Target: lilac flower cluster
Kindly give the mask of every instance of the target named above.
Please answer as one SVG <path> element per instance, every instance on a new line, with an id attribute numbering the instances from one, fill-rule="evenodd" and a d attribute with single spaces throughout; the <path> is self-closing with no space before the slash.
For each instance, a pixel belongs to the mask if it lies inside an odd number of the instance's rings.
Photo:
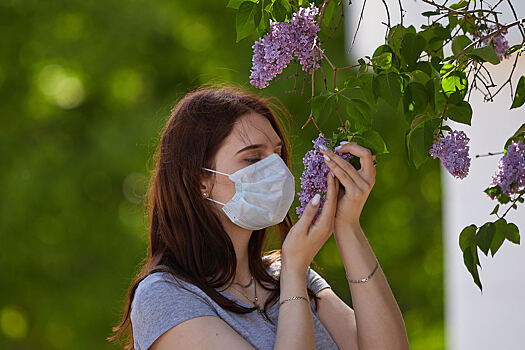
<path id="1" fill-rule="evenodd" d="M 482 44 L 486 46 L 489 42 L 494 49 L 500 61 L 502 61 L 504 57 L 505 52 L 509 49 L 509 44 L 505 37 L 507 33 L 507 29 L 504 29 L 496 34 L 486 38 L 482 40 Z M 483 36 L 497 29 L 496 25 L 492 26 L 488 25 L 487 30 L 478 34 L 477 37 Z M 504 58 L 510 58 L 510 55 L 509 55 Z"/>
<path id="2" fill-rule="evenodd" d="M 320 209 L 322 208 L 326 200 L 327 182 L 327 176 L 330 170 L 324 161 L 323 155 L 319 150 L 319 145 L 324 145 L 329 148 L 329 143 L 327 138 L 321 133 L 313 142 L 313 150 L 308 151 L 303 158 L 304 170 L 300 178 L 302 191 L 298 193 L 299 196 L 300 206 L 296 207 L 296 212 L 300 218 L 302 215 L 306 206 L 315 194 L 317 193 L 321 194 Z M 354 156 L 349 153 L 342 153 L 336 152 L 344 159 L 348 161 Z M 315 223 L 320 213 L 318 212 L 311 223 Z"/>
<path id="3" fill-rule="evenodd" d="M 504 194 L 509 195 L 513 193 L 516 193 L 525 187 L 525 143 L 520 140 L 517 142 L 513 141 L 507 148 L 507 153 L 502 156 L 498 163 L 498 170 L 491 180 L 493 180 L 492 184 L 499 186 Z M 514 183 L 516 184 L 511 190 L 510 186 Z M 492 195 L 491 198 L 495 198 Z"/>
<path id="4" fill-rule="evenodd" d="M 270 19 L 270 31 L 253 44 L 254 53 L 252 59 L 252 66 L 250 78 L 250 83 L 254 86 L 261 89 L 269 85 L 270 81 L 278 74 L 280 74 L 292 59 L 295 53 L 303 70 L 309 73 L 320 66 L 318 60 L 313 59 L 312 51 L 315 40 L 320 29 L 314 18 L 320 10 L 312 3 L 309 8 L 301 8 L 295 13 L 294 13 L 290 22 L 275 22 Z"/>
<path id="5" fill-rule="evenodd" d="M 453 176 L 461 179 L 465 178 L 468 174 L 471 160 L 468 153 L 469 147 L 467 144 L 470 139 L 467 136 L 463 131 L 451 130 L 446 137 L 438 139 L 436 135 L 431 149 L 429 151 L 433 158 L 440 158 L 442 164 L 449 172 Z"/>

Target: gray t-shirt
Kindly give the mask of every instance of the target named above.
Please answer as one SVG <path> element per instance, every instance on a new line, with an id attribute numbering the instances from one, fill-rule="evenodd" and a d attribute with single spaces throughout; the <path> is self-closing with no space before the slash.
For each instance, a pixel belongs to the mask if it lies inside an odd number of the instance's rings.
<path id="1" fill-rule="evenodd" d="M 255 348 L 260 350 L 273 349 L 277 328 L 279 309 L 279 298 L 266 312 L 275 324 L 275 326 L 264 320 L 263 316 L 256 311 L 245 314 L 238 314 L 223 309 L 198 287 L 180 279 L 174 281 L 175 277 L 167 273 L 161 272 L 156 272 L 149 275 L 139 283 L 132 303 L 131 318 L 135 350 L 148 350 L 152 343 L 162 334 L 176 325 L 184 321 L 195 317 L 208 315 L 217 316 L 228 324 Z M 314 310 L 314 301 L 310 299 L 316 345 L 316 349 L 330 350 L 338 348 L 328 332 L 319 319 Z M 308 266 L 307 275 L 307 284 L 315 293 L 330 286 L 323 277 Z M 223 291 L 218 290 L 221 294 L 243 306 L 249 307 L 253 306 Z M 270 266 L 270 273 L 274 273 L 280 266 L 278 262 Z M 181 283 L 187 290 L 176 284 Z"/>

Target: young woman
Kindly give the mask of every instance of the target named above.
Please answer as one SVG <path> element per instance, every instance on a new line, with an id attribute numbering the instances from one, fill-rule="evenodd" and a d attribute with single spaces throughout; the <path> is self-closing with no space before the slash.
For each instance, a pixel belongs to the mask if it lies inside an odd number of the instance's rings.
<path id="1" fill-rule="evenodd" d="M 116 340 L 127 328 L 131 331 L 126 349 L 146 350 L 183 349 L 409 349 L 402 316 L 384 275 L 359 225 L 359 215 L 375 181 L 375 158 L 370 151 L 352 142 L 341 145 L 338 152 L 349 152 L 360 157 L 362 167 L 358 171 L 337 154 L 329 150 L 322 151 L 329 169 L 327 199 L 315 224 L 310 224 L 319 209 L 319 195 L 314 196 L 299 220 L 294 225 L 288 213 L 295 195 L 295 181 L 290 169 L 290 145 L 284 129 L 274 112 L 286 112 L 273 104 L 241 89 L 230 87 L 210 88 L 203 87 L 186 95 L 177 105 L 167 123 L 155 156 L 156 164 L 149 187 L 150 241 L 147 261 L 129 291 L 124 316 L 110 340 Z M 321 276 L 309 266 L 317 253 L 333 232 L 340 249 L 353 299 L 354 310 L 340 299 Z M 277 228 L 282 242 L 281 249 L 264 255 L 263 250 L 270 227 Z"/>

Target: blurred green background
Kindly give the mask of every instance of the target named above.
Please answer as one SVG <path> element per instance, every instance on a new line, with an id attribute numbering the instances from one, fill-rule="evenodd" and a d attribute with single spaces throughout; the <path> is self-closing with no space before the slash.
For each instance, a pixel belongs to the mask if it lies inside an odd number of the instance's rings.
<path id="1" fill-rule="evenodd" d="M 235 11 L 226 8 L 226 1 L 127 0 L 77 1 L 2 0 L 0 4 L 0 90 L 2 103 L 0 137 L 2 149 L 0 236 L 0 349 L 109 349 L 118 347 L 104 340 L 120 320 L 125 295 L 147 252 L 147 223 L 143 211 L 143 200 L 153 152 L 171 108 L 188 90 L 211 80 L 236 82 L 250 88 L 248 81 L 254 36 L 235 44 Z M 378 156 L 377 181 L 362 214 L 361 224 L 388 280 L 403 313 L 412 349 L 443 349 L 443 271 L 439 163 L 429 161 L 417 171 L 406 163 L 403 141 L 404 125 L 399 117 L 381 104 L 374 126 L 384 137 L 391 154 Z M 306 86 L 304 96 L 283 93 L 293 87 L 291 80 L 280 79 L 259 93 L 265 96 L 278 96 L 295 118 L 291 138 L 297 188 L 299 192 L 303 156 L 318 133 L 311 123 L 301 131 L 309 111 L 306 101 L 310 92 Z M 314 260 L 322 267 L 320 271 L 340 297 L 351 305 L 351 299 L 339 252 L 332 236 Z M 345 66 L 343 28 L 323 47 L 336 65 Z M 320 126 L 329 136 L 337 123 L 337 118 L 321 122 Z M 291 211 L 295 220 L 296 200 Z"/>

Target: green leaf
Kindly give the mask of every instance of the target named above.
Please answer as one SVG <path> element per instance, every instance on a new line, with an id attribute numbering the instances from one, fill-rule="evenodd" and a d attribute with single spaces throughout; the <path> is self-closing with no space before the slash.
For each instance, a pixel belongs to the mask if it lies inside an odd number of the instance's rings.
<path id="1" fill-rule="evenodd" d="M 405 114 L 410 112 L 415 113 L 419 113 L 424 112 L 429 102 L 429 98 L 424 85 L 418 82 L 410 82 L 407 86 L 403 94 L 403 101 Z"/>
<path id="2" fill-rule="evenodd" d="M 446 40 L 451 38 L 451 29 L 449 29 L 444 27 L 439 23 L 434 23 L 432 29 L 433 32 L 436 37 L 440 39 Z"/>
<path id="3" fill-rule="evenodd" d="M 429 151 L 432 146 L 434 139 L 434 132 L 440 123 L 440 118 L 435 116 L 425 115 L 420 119 L 416 118 L 414 121 L 416 124 L 409 133 L 408 135 L 410 158 L 414 165 L 418 168 L 429 158 Z"/>
<path id="4" fill-rule="evenodd" d="M 450 5 L 450 8 L 453 9 L 457 10 L 468 6 L 468 1 L 464 0 L 461 0 L 460 2 L 453 4 Z"/>
<path id="5" fill-rule="evenodd" d="M 262 17 L 257 28 L 257 32 L 260 37 L 264 36 L 265 34 L 269 32 L 270 26 L 270 22 L 269 24 L 270 18 L 270 14 L 265 10 L 263 10 L 262 13 Z"/>
<path id="6" fill-rule="evenodd" d="M 426 44 L 425 38 L 418 34 L 408 33 L 404 35 L 403 41 L 400 52 L 409 67 L 409 68 L 414 66 L 425 48 Z"/>
<path id="7" fill-rule="evenodd" d="M 250 35 L 256 28 L 254 21 L 254 19 L 256 12 L 261 9 L 254 2 L 250 1 L 244 1 L 240 6 L 236 18 L 237 42 Z"/>
<path id="8" fill-rule="evenodd" d="M 431 108 L 434 113 L 435 111 L 436 102 L 435 99 L 437 87 L 437 78 L 433 78 L 433 79 L 428 80 L 425 86 L 426 91 L 428 98 L 429 103 Z"/>
<path id="9" fill-rule="evenodd" d="M 247 1 L 251 1 L 255 3 L 256 2 L 260 0 L 230 0 L 227 5 L 227 9 L 228 8 L 238 9 L 243 2 Z"/>
<path id="10" fill-rule="evenodd" d="M 510 109 L 521 107 L 525 102 L 525 75 L 524 75 L 520 77 L 520 78 L 517 85 L 514 98 L 511 106 Z"/>
<path id="11" fill-rule="evenodd" d="M 461 250 L 464 251 L 466 249 L 475 245 L 475 241 L 477 226 L 473 224 L 472 224 L 462 229 L 459 238 L 459 245 Z"/>
<path id="12" fill-rule="evenodd" d="M 361 133 L 372 128 L 371 112 L 371 108 L 367 103 L 362 100 L 356 99 L 351 99 L 347 105 L 346 108 L 348 114 L 356 131 Z"/>
<path id="13" fill-rule="evenodd" d="M 472 113 L 472 109 L 470 105 L 467 101 L 462 101 L 458 104 L 449 104 L 445 113 L 446 117 L 457 122 L 469 125 L 471 125 Z"/>
<path id="14" fill-rule="evenodd" d="M 494 208 L 492 212 L 491 211 L 490 215 L 497 214 L 499 209 L 499 204 L 497 204 Z"/>
<path id="15" fill-rule="evenodd" d="M 517 51 L 522 51 L 525 46 L 525 43 L 524 45 L 520 44 L 516 44 L 509 48 L 504 54 L 504 56 L 508 56 Z"/>
<path id="16" fill-rule="evenodd" d="M 321 24 L 322 28 L 329 28 L 333 17 L 333 15 L 337 7 L 337 2 L 335 1 L 330 1 L 326 7 L 323 15 L 322 22 Z"/>
<path id="17" fill-rule="evenodd" d="M 460 52 L 466 47 L 472 43 L 471 39 L 467 36 L 465 35 L 461 35 L 455 37 L 452 42 L 452 51 L 454 55 L 456 55 Z M 470 49 L 466 52 L 471 52 L 472 50 Z"/>
<path id="18" fill-rule="evenodd" d="M 378 132 L 372 129 L 370 129 L 365 131 L 359 135 L 356 135 L 351 138 L 351 141 L 356 142 L 357 144 L 367 148 L 371 150 L 373 155 L 378 155 L 390 153 L 387 148 L 383 138 Z"/>
<path id="19" fill-rule="evenodd" d="M 423 16 L 428 17 L 436 15 L 439 15 L 440 14 L 440 10 L 436 10 L 434 11 L 426 11 L 422 13 Z"/>
<path id="20" fill-rule="evenodd" d="M 400 52 L 400 47 L 401 49 L 403 39 L 405 35 L 410 33 L 415 34 L 417 29 L 412 25 L 408 27 L 403 27 L 399 24 L 394 26 L 390 29 L 387 37 L 388 41 L 387 41 L 389 45 L 393 48 L 394 52 Z"/>
<path id="21" fill-rule="evenodd" d="M 384 74 L 379 74 L 374 77 L 372 83 L 374 93 L 377 98 L 381 97 L 393 108 L 391 109 L 397 110 L 397 107 L 401 99 L 401 94 L 402 82 L 401 78 L 399 74 L 392 72 Z"/>
<path id="22" fill-rule="evenodd" d="M 286 20 L 287 14 L 287 10 L 282 1 L 280 0 L 276 0 L 273 4 L 271 12 L 272 16 L 275 21 L 282 22 Z"/>
<path id="23" fill-rule="evenodd" d="M 344 86 L 345 88 L 344 95 L 352 99 L 356 98 L 361 99 L 366 102 L 371 106 L 375 107 L 377 98 L 374 92 L 373 87 L 373 78 L 376 76 L 373 74 L 362 74 L 357 77 L 355 76 L 351 76 L 345 81 Z"/>
<path id="24" fill-rule="evenodd" d="M 380 69 L 387 70 L 391 68 L 392 64 L 392 53 L 390 52 L 384 52 L 380 55 L 372 58 L 372 62 L 374 66 Z"/>
<path id="25" fill-rule="evenodd" d="M 481 47 L 472 49 L 467 55 L 482 62 L 486 61 L 490 63 L 495 65 L 499 63 L 500 63 L 500 61 L 494 49 L 491 45 Z"/>
<path id="26" fill-rule="evenodd" d="M 456 69 L 454 65 L 444 64 L 440 72 L 442 76 L 441 86 L 444 94 L 450 98 L 455 92 L 459 92 L 458 96 L 460 101 L 464 97 L 467 91 L 468 85 L 468 81 L 465 72 L 462 70 Z"/>
<path id="27" fill-rule="evenodd" d="M 411 132 L 410 128 L 405 129 L 404 142 L 405 153 L 408 164 L 410 164 L 412 161 L 410 156 L 409 147 L 409 141 L 408 137 L 410 130 Z"/>
<path id="28" fill-rule="evenodd" d="M 318 123 L 320 119 L 323 119 L 327 116 L 332 112 L 332 101 L 330 100 L 333 94 L 326 90 L 323 90 L 320 95 L 314 97 L 311 102 L 311 106 L 312 112 L 314 116 L 314 120 Z"/>
<path id="29" fill-rule="evenodd" d="M 482 285 L 479 278 L 479 274 L 477 269 L 477 265 L 479 261 L 477 258 L 477 249 L 478 248 L 475 247 L 467 249 L 463 252 L 463 255 L 464 263 L 468 270 L 472 276 L 474 281 L 481 291 L 482 291 Z"/>
<path id="30" fill-rule="evenodd" d="M 507 140 L 504 145 L 504 149 L 505 151 L 509 148 L 508 147 L 513 141 L 516 142 L 519 140 L 521 140 L 525 142 L 525 123 L 521 125 L 512 136 L 508 139 Z"/>
<path id="31" fill-rule="evenodd" d="M 386 70 L 392 68 L 392 59 L 394 54 L 392 48 L 388 45 L 381 45 L 376 48 L 372 56 L 371 60 L 373 65 L 373 69 L 375 73 L 379 73 L 382 70 Z M 396 61 L 396 67 L 399 68 L 399 66 Z M 390 55 L 387 54 L 390 53 Z"/>
<path id="32" fill-rule="evenodd" d="M 452 14 L 449 14 L 448 17 L 449 22 L 449 26 L 447 26 L 451 29 L 455 28 L 458 23 L 458 19 L 456 15 Z"/>
<path id="33" fill-rule="evenodd" d="M 514 224 L 512 223 L 508 223 L 506 227 L 504 232 L 505 238 L 511 242 L 519 245 L 520 243 L 520 236 L 518 227 Z"/>
<path id="34" fill-rule="evenodd" d="M 495 225 L 491 222 L 487 222 L 479 228 L 476 237 L 476 243 L 484 254 L 487 255 L 491 245 L 496 229 Z"/>
<path id="35" fill-rule="evenodd" d="M 429 61 L 419 61 L 421 62 L 417 62 L 415 68 L 412 72 L 413 73 L 420 72 L 424 72 L 427 76 L 426 78 L 427 80 L 434 76 L 435 72 L 435 71 L 432 65 Z M 426 79 L 424 82 L 420 80 L 416 79 L 416 81 L 418 81 L 422 83 L 426 83 Z"/>
<path id="36" fill-rule="evenodd" d="M 505 237 L 504 232 L 507 225 L 506 220 L 503 218 L 499 218 L 498 220 L 494 222 L 495 228 L 495 232 L 490 246 L 491 256 L 493 257 L 499 249 L 503 243 L 505 239 Z"/>
<path id="37" fill-rule="evenodd" d="M 262 1 L 258 3 L 257 4 L 257 9 L 255 10 L 253 20 L 254 18 L 254 24 L 257 30 L 259 30 L 260 23 L 262 19 L 263 13 L 262 5 Z"/>

